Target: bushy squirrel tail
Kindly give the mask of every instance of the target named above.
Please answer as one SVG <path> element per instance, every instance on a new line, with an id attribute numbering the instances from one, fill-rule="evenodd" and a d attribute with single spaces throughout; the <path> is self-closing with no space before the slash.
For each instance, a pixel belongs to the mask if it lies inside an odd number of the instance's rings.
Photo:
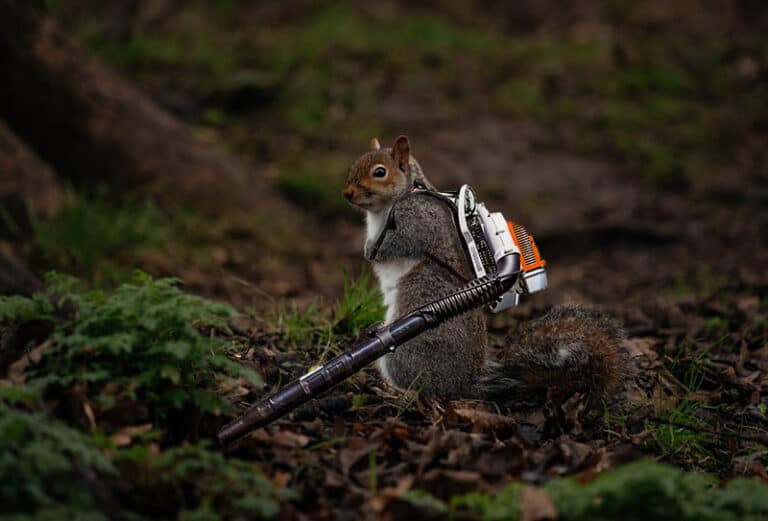
<path id="1" fill-rule="evenodd" d="M 622 392 L 629 377 L 631 364 L 627 353 L 621 344 L 626 334 L 617 322 L 600 311 L 577 305 L 567 305 L 553 308 L 545 315 L 521 326 L 507 341 L 499 360 L 490 363 L 481 382 L 481 393 L 485 399 L 503 403 L 525 399 L 534 395 L 545 396 L 553 391 L 560 396 L 568 396 L 576 392 L 586 393 L 592 398 L 613 398 Z"/>

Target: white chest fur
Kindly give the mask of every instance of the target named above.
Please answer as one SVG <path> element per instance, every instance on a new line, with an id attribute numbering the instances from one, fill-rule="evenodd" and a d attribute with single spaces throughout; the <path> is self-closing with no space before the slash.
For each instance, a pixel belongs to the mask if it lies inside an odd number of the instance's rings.
<path id="1" fill-rule="evenodd" d="M 377 262 L 373 264 L 374 271 L 379 281 L 381 291 L 386 309 L 385 323 L 389 324 L 400 315 L 397 304 L 398 292 L 398 284 L 401 278 L 407 274 L 418 262 L 414 259 L 394 259 L 383 262 Z M 367 241 L 376 241 L 386 220 L 388 211 L 376 212 L 367 212 Z M 384 378 L 391 381 L 386 365 L 386 356 L 378 360 L 378 366 Z"/>
<path id="2" fill-rule="evenodd" d="M 373 267 L 379 281 L 384 303 L 387 309 L 385 321 L 389 323 L 397 317 L 397 286 L 401 278 L 407 274 L 417 263 L 415 259 L 395 259 L 383 262 L 375 262 Z M 367 212 L 367 241 L 376 241 L 385 223 L 388 213 L 388 208 L 380 212 Z"/>
<path id="3" fill-rule="evenodd" d="M 374 270 L 379 280 L 381 292 L 383 296 L 383 301 L 387 311 L 386 312 L 385 322 L 388 324 L 398 317 L 399 312 L 397 304 L 398 288 L 398 284 L 401 278 L 407 274 L 418 262 L 413 259 L 397 259 L 384 262 L 378 262 L 374 264 Z"/>
<path id="4" fill-rule="evenodd" d="M 389 213 L 389 208 L 385 208 L 384 210 L 377 212 L 366 212 L 366 241 L 376 241 L 384 225 Z"/>

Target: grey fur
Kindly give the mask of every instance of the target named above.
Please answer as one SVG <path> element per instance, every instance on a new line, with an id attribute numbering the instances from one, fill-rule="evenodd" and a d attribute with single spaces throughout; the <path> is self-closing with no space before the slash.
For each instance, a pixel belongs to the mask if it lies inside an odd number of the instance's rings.
<path id="1" fill-rule="evenodd" d="M 412 192 L 399 199 L 393 206 L 395 228 L 387 233 L 373 262 L 383 262 L 395 259 L 412 259 L 419 262 L 399 281 L 396 316 L 402 315 L 426 303 L 451 293 L 473 276 L 469 262 L 464 254 L 449 204 L 427 195 Z M 423 394 L 431 397 L 450 398 L 474 396 L 476 383 L 481 376 L 485 365 L 486 323 L 482 311 L 477 310 L 452 319 L 408 342 L 386 357 L 385 362 L 388 373 L 398 387 L 419 389 Z M 449 266 L 450 270 L 436 262 L 434 258 Z M 459 279 L 452 270 L 462 276 L 464 280 Z"/>
<path id="2" fill-rule="evenodd" d="M 608 396 L 619 392 L 629 369 L 628 359 L 619 342 L 625 335 L 618 323 L 603 313 L 581 306 L 558 306 L 542 317 L 523 325 L 508 339 L 501 362 L 487 360 L 486 320 L 483 311 L 476 310 L 453 319 L 405 344 L 385 359 L 387 374 L 398 387 L 419 389 L 427 396 L 447 399 L 480 397 L 501 402 L 511 402 L 533 391 L 544 391 L 548 388 L 561 389 L 564 393 L 589 392 L 597 396 Z M 436 198 L 412 192 L 398 199 L 393 207 L 395 228 L 386 233 L 373 263 L 400 259 L 413 259 L 419 262 L 399 283 L 396 316 L 400 316 L 428 302 L 451 293 L 465 283 L 430 257 L 429 253 L 454 270 L 465 279 L 471 279 L 473 274 L 456 229 L 450 207 Z"/>
<path id="3" fill-rule="evenodd" d="M 598 398 L 612 398 L 622 392 L 632 373 L 631 363 L 627 353 L 620 344 L 625 337 L 624 331 L 616 321 L 600 311 L 577 305 L 567 305 L 553 308 L 543 316 L 520 326 L 507 340 L 500 363 L 488 364 L 480 385 L 484 398 L 500 402 L 513 402 L 536 391 L 543 393 L 548 389 L 555 389 L 565 394 L 576 392 L 587 392 Z"/>
<path id="4" fill-rule="evenodd" d="M 417 192 L 403 194 L 394 204 L 391 210 L 394 220 L 394 228 L 387 232 L 379 248 L 375 261 L 382 262 L 394 259 L 405 258 L 423 260 L 427 252 L 439 257 L 467 278 L 473 278 L 471 267 L 463 250 L 459 233 L 454 223 L 452 210 L 448 203 L 431 196 Z"/>

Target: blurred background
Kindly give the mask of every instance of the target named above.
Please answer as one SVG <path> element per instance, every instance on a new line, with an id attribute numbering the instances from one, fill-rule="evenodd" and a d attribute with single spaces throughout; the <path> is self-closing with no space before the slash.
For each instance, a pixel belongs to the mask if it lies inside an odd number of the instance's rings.
<path id="1" fill-rule="evenodd" d="M 0 477 L 0 502 L 11 511 L 41 519 L 143 519 L 362 518 L 493 518 L 559 519 L 765 519 L 768 509 L 768 400 L 768 3 L 762 0 L 657 0 L 352 2 L 209 0 L 0 0 L 0 295 L 0 326 Z M 442 190 L 470 183 L 489 208 L 529 227 L 548 263 L 549 289 L 489 321 L 490 350 L 553 303 L 576 302 L 603 307 L 627 327 L 626 349 L 638 368 L 623 401 L 611 399 L 592 409 L 577 395 L 565 402 L 504 412 L 474 401 L 444 408 L 383 384 L 374 369 L 366 370 L 226 453 L 213 441 L 216 430 L 246 406 L 345 349 L 383 316 L 379 293 L 363 258 L 364 218 L 340 196 L 348 169 L 376 135 L 385 147 L 406 133 L 428 177 Z M 48 294 L 39 292 L 47 271 L 78 277 L 83 289 L 59 275 L 48 280 Z M 181 279 L 181 289 L 134 272 Z M 646 462 L 620 466 L 642 456 L 674 464 L 677 468 Z"/>
<path id="2" fill-rule="evenodd" d="M 347 206 L 340 194 L 348 167 L 375 135 L 386 145 L 401 133 L 409 134 L 415 155 L 438 186 L 447 190 L 469 182 L 489 205 L 531 228 L 550 263 L 552 288 L 543 299 L 612 303 L 670 293 L 680 296 L 735 284 L 765 284 L 768 104 L 768 11 L 760 1 L 429 2 L 417 8 L 406 3 L 125 0 L 120 1 L 52 0 L 45 2 L 4 2 L 8 14 L 0 24 L 7 79 L 1 88 L 3 249 L 10 262 L 38 275 L 55 268 L 99 285 L 115 285 L 138 267 L 152 274 L 179 276 L 191 290 L 248 308 L 280 297 L 301 300 L 339 295 L 345 270 L 354 274 L 362 270 L 362 215 Z M 33 14 L 35 3 L 46 14 Z"/>

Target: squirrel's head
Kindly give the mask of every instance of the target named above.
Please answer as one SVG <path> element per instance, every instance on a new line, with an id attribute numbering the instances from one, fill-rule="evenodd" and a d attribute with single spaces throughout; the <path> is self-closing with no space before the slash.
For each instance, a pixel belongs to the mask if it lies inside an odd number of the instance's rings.
<path id="1" fill-rule="evenodd" d="M 411 157 L 410 143 L 406 136 L 399 136 L 391 148 L 382 149 L 377 139 L 373 138 L 370 144 L 370 150 L 359 158 L 351 167 L 342 195 L 352 204 L 368 211 L 380 211 L 390 205 L 394 199 L 410 189 L 413 182 L 410 163 Z"/>

